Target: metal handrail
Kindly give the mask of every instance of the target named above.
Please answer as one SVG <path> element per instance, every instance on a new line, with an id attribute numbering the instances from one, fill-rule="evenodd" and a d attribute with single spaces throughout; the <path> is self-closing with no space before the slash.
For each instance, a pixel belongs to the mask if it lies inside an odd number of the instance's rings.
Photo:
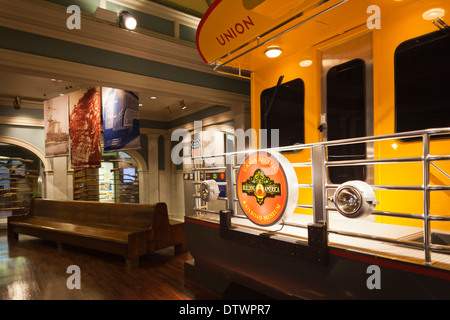
<path id="1" fill-rule="evenodd" d="M 322 222 L 327 224 L 328 233 L 359 238 L 375 240 L 403 245 L 414 248 L 419 248 L 424 250 L 426 264 L 431 264 L 431 251 L 450 251 L 450 245 L 439 245 L 431 243 L 431 221 L 450 221 L 450 216 L 430 215 L 430 191 L 450 191 L 450 185 L 430 185 L 430 165 L 432 161 L 450 161 L 450 155 L 430 155 L 430 142 L 431 136 L 450 134 L 450 128 L 445 128 L 421 130 L 409 132 L 338 140 L 316 143 L 255 150 L 249 150 L 196 157 L 192 160 L 199 160 L 222 157 L 226 160 L 233 159 L 232 163 L 227 163 L 225 167 L 215 167 L 227 170 L 227 190 L 233 190 L 232 195 L 227 197 L 227 209 L 232 209 L 236 213 L 235 181 L 235 171 L 240 168 L 235 163 L 236 158 L 252 152 L 262 152 L 275 151 L 279 152 L 311 150 L 311 160 L 307 162 L 291 163 L 295 167 L 310 167 L 312 172 L 324 173 L 324 177 L 319 176 L 312 184 L 298 184 L 298 188 L 313 188 L 313 193 L 320 187 L 322 191 L 317 199 L 313 199 L 313 205 L 297 204 L 297 208 L 313 209 L 313 218 L 315 222 Z M 327 190 L 336 189 L 338 185 L 328 183 L 326 168 L 340 166 L 397 163 L 413 163 L 411 162 L 422 163 L 423 173 L 421 186 L 407 185 L 371 185 L 374 190 L 390 190 L 423 191 L 423 207 L 422 214 L 415 214 L 381 211 L 374 211 L 372 215 L 396 217 L 421 220 L 425 223 L 423 229 L 424 239 L 423 243 L 402 240 L 398 240 L 353 232 L 329 229 L 327 221 L 327 215 L 329 211 L 336 211 L 336 208 L 328 206 Z M 373 159 L 343 160 L 331 161 L 326 159 L 326 151 L 328 147 L 397 139 L 414 138 L 421 137 L 421 141 L 413 141 L 417 143 L 422 143 L 422 155 L 414 157 Z M 194 173 L 198 174 L 204 170 L 212 170 L 211 167 L 202 168 L 197 166 Z M 321 158 L 320 169 L 315 164 L 314 157 Z M 198 209 L 193 210 L 212 213 L 212 210 Z M 304 228 L 305 226 L 296 225 Z"/>

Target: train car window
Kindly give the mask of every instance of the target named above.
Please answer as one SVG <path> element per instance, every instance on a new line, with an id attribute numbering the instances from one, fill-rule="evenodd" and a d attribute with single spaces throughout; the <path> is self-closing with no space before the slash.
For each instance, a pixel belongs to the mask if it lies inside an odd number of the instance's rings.
<path id="1" fill-rule="evenodd" d="M 304 98 L 305 92 L 303 79 L 296 79 L 264 90 L 261 95 L 261 129 L 268 129 L 268 135 L 267 147 L 272 146 L 270 134 L 270 129 L 279 129 L 279 146 L 287 146 L 304 143 Z"/>
<path id="2" fill-rule="evenodd" d="M 338 65 L 330 69 L 327 74 L 327 138 L 329 141 L 342 139 L 362 137 L 366 136 L 366 86 L 365 82 L 366 75 L 365 62 L 359 58 L 351 61 Z M 330 167 L 328 171 L 330 182 L 338 184 L 351 180 L 366 180 L 366 166 L 346 166 L 344 167 Z M 366 144 L 358 144 L 338 146 L 328 148 L 328 156 L 329 160 L 353 160 L 366 158 Z"/>
<path id="3" fill-rule="evenodd" d="M 437 31 L 405 42 L 399 45 L 395 53 L 395 102 L 396 132 L 403 132 L 433 128 L 450 127 L 450 92 L 449 88 L 450 66 L 450 36 L 442 31 Z M 447 134 L 446 138 L 450 138 Z"/>

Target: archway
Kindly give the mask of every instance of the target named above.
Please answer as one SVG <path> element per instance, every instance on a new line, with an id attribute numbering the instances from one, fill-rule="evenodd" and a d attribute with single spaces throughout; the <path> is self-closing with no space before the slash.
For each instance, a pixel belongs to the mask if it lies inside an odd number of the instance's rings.
<path id="1" fill-rule="evenodd" d="M 49 176 L 53 176 L 52 166 L 50 162 L 38 148 L 28 142 L 16 138 L 5 136 L 0 136 L 0 165 L 1 169 L 0 176 L 0 218 L 4 218 L 12 214 L 23 214 L 28 210 L 32 197 L 39 196 L 43 197 L 47 196 L 47 187 Z"/>

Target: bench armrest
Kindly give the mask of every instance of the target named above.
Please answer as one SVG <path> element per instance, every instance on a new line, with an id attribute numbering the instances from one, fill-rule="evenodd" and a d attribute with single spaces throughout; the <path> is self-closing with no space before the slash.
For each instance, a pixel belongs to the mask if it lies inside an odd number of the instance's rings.
<path id="1" fill-rule="evenodd" d="M 19 215 L 12 215 L 7 217 L 8 224 L 10 222 L 19 221 L 23 221 L 27 219 L 33 215 L 29 212 L 28 213 Z"/>

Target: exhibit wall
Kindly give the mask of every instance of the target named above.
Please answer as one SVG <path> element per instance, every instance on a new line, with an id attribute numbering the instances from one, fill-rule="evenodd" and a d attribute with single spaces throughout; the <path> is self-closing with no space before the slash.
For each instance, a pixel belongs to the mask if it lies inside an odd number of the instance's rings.
<path id="1" fill-rule="evenodd" d="M 0 3 L 0 71 L 4 85 L 0 90 L 0 138 L 34 152 L 42 162 L 43 179 L 41 196 L 52 199 L 74 199 L 75 169 L 72 164 L 71 155 L 46 155 L 45 102 L 91 86 L 99 88 L 107 87 L 133 91 L 139 94 L 145 92 L 160 96 L 176 96 L 191 101 L 200 101 L 194 111 L 156 116 L 151 110 L 139 110 L 139 148 L 124 151 L 134 160 L 139 178 L 139 203 L 167 202 L 170 214 L 178 216 L 184 215 L 183 169 L 171 163 L 170 151 L 173 146 L 171 139 L 172 131 L 181 128 L 192 129 L 193 121 L 203 121 L 207 126 L 231 121 L 243 129 L 249 118 L 248 110 L 250 86 L 248 81 L 224 76 L 214 73 L 211 67 L 204 64 L 195 48 L 195 30 L 200 19 L 151 3 L 122 1 L 106 2 L 106 9 L 118 13 L 125 9 L 135 14 L 139 22 L 139 28 L 133 32 L 121 29 L 114 23 L 109 23 L 96 18 L 95 13 L 100 1 L 73 0 L 70 4 L 81 8 L 80 29 L 71 29 L 67 26 L 71 16 L 65 1 L 29 1 L 5 0 Z M 31 87 L 9 85 L 21 81 L 15 76 L 32 77 L 67 85 L 64 92 L 52 96 L 38 85 Z"/>

